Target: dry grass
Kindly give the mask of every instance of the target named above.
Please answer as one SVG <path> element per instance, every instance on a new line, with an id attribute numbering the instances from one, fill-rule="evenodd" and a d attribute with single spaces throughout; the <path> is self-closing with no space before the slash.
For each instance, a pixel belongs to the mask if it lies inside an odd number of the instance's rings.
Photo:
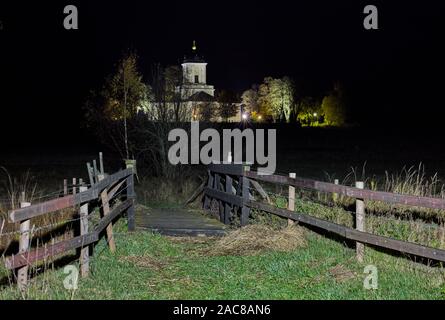
<path id="1" fill-rule="evenodd" d="M 219 238 L 217 237 L 206 236 L 204 237 L 193 237 L 189 236 L 181 237 L 170 236 L 166 236 L 166 237 L 169 241 L 173 243 L 186 244 L 207 244 Z"/>
<path id="2" fill-rule="evenodd" d="M 356 277 L 358 275 L 340 263 L 329 270 L 329 274 L 338 282 L 342 282 L 347 281 Z"/>
<path id="3" fill-rule="evenodd" d="M 136 266 L 144 268 L 149 268 L 153 270 L 158 271 L 162 270 L 164 267 L 168 265 L 168 261 L 161 260 L 151 256 L 126 256 L 121 258 L 121 260 L 128 262 Z"/>
<path id="4" fill-rule="evenodd" d="M 364 181 L 366 189 L 377 191 L 382 191 L 415 196 L 439 198 L 445 198 L 445 184 L 439 178 L 437 173 L 430 176 L 427 175 L 424 164 L 420 163 L 417 167 L 403 167 L 399 172 L 391 173 L 385 171 L 384 176 L 378 177 L 376 175 L 368 176 L 365 171 L 365 164 L 360 173 L 354 168 L 342 179 L 340 180 L 340 184 L 345 185 L 354 186 L 355 181 Z M 394 205 L 377 201 L 367 201 L 366 206 L 369 213 L 404 217 L 411 219 L 412 217 L 421 218 L 427 220 L 433 220 L 439 224 L 445 221 L 445 211 L 425 208 L 421 208 L 399 205 Z M 355 200 L 341 194 L 337 199 L 336 203 L 345 207 L 352 206 Z M 332 194 L 325 194 L 322 197 L 318 196 L 319 200 L 328 201 L 332 201 Z M 333 182 L 333 177 L 327 175 L 328 181 Z"/>
<path id="5" fill-rule="evenodd" d="M 0 203 L 0 255 L 3 255 L 8 249 L 17 245 L 19 237 L 19 223 L 10 223 L 8 217 L 8 211 L 20 207 L 20 202 L 40 203 L 52 199 L 59 197 L 59 191 L 49 192 L 43 188 L 38 188 L 38 183 L 36 177 L 31 174 L 29 170 L 20 175 L 14 176 L 10 174 L 6 168 L 0 166 L 0 171 L 3 175 L 4 181 L 0 184 L 0 188 L 2 197 Z M 36 242 L 31 245 L 39 247 L 44 245 L 73 235 L 73 227 L 71 222 L 67 222 L 77 217 L 77 211 L 74 207 L 66 209 L 38 216 L 31 219 L 31 230 L 33 242 Z"/>
<path id="6" fill-rule="evenodd" d="M 437 248 L 445 248 L 445 210 L 440 210 L 392 204 L 378 201 L 366 200 L 366 231 L 372 233 L 397 239 L 416 243 Z M 355 181 L 364 181 L 366 189 L 418 196 L 440 198 L 445 199 L 445 183 L 439 179 L 437 174 L 428 175 L 423 164 L 416 167 L 403 168 L 401 171 L 391 174 L 387 172 L 382 176 L 378 177 L 374 175 L 370 176 L 366 174 L 364 165 L 361 171 L 353 169 L 338 183 L 342 185 L 354 186 Z M 297 188 L 296 203 L 296 211 L 350 227 L 355 227 L 355 199 L 340 194 L 336 197 L 332 194 Z M 287 187 L 283 186 L 275 186 L 275 192 L 272 192 L 274 185 L 268 187 L 272 201 L 280 208 L 287 208 L 288 204 Z M 327 182 L 334 182 L 334 177 L 327 175 Z M 263 222 L 270 223 L 269 214 Z"/>
<path id="7" fill-rule="evenodd" d="M 200 253 L 209 256 L 224 256 L 231 255 L 238 256 L 259 254 L 264 251 L 277 251 L 281 252 L 292 251 L 298 248 L 306 245 L 306 243 L 303 229 L 298 226 L 291 226 L 278 230 L 265 225 L 249 225 L 234 231 L 214 242 L 211 246 L 200 249 Z"/>

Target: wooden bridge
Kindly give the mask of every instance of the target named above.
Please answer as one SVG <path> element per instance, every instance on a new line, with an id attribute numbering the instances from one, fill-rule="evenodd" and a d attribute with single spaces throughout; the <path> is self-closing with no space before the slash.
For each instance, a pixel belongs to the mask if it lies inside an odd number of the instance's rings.
<path id="1" fill-rule="evenodd" d="M 149 230 L 153 232 L 157 232 L 164 235 L 177 236 L 223 236 L 226 232 L 227 226 L 215 219 L 204 215 L 200 212 L 192 210 L 188 210 L 183 208 L 144 208 L 144 210 L 138 210 L 136 216 L 136 228 L 138 229 Z"/>
<path id="2" fill-rule="evenodd" d="M 356 242 L 358 260 L 362 262 L 364 254 L 364 245 L 368 245 L 400 252 L 406 254 L 425 258 L 437 261 L 445 262 L 445 249 L 433 248 L 410 242 L 398 240 L 370 233 L 365 231 L 365 200 L 385 202 L 391 204 L 445 210 L 445 199 L 440 198 L 424 197 L 377 191 L 364 189 L 363 182 L 357 182 L 355 187 L 341 185 L 297 177 L 293 174 L 288 177 L 280 175 L 262 175 L 241 164 L 213 164 L 208 166 L 208 178 L 207 185 L 201 189 L 204 194 L 203 203 L 203 210 L 210 211 L 216 207 L 218 214 L 219 222 L 198 213 L 193 214 L 184 210 L 153 210 L 145 216 L 139 217 L 138 224 L 142 227 L 166 234 L 181 235 L 206 235 L 224 234 L 225 230 L 224 225 L 238 225 L 243 226 L 249 223 L 250 215 L 250 210 L 254 209 L 276 215 L 286 219 L 290 222 L 294 221 Z M 338 224 L 306 214 L 295 212 L 295 188 L 314 190 L 318 192 L 331 193 L 336 196 L 342 195 L 356 200 L 356 210 L 355 215 L 356 227 L 352 228 Z M 270 203 L 269 199 L 259 182 L 263 183 L 276 184 L 289 187 L 289 207 L 285 209 L 277 207 Z"/>
<path id="3" fill-rule="evenodd" d="M 441 262 L 445 262 L 445 250 L 373 234 L 365 231 L 365 201 L 378 201 L 398 205 L 445 210 L 445 199 L 398 194 L 364 189 L 363 182 L 357 182 L 355 187 L 341 185 L 297 177 L 291 173 L 289 177 L 280 175 L 262 175 L 241 164 L 213 164 L 208 166 L 208 180 L 195 195 L 203 194 L 203 209 L 213 215 L 185 208 L 143 208 L 143 210 L 135 210 L 134 169 L 130 167 L 105 177 L 101 160 L 100 170 L 88 166 L 90 186 L 73 184 L 73 194 L 34 204 L 23 202 L 20 208 L 11 210 L 9 216 L 10 222 L 20 224 L 20 229 L 3 235 L 0 229 L 0 236 L 19 236 L 19 245 L 18 252 L 5 258 L 5 268 L 16 270 L 18 286 L 22 289 L 26 287 L 28 279 L 28 266 L 43 261 L 74 249 L 79 249 L 80 255 L 81 276 L 88 276 L 89 254 L 90 248 L 96 244 L 105 232 L 111 252 L 115 251 L 115 246 L 112 225 L 122 214 L 127 216 L 129 232 L 137 228 L 166 235 L 183 236 L 220 236 L 225 234 L 230 226 L 243 226 L 249 223 L 251 209 L 266 212 L 287 219 L 290 224 L 294 221 L 356 242 L 358 260 L 363 260 L 365 245 L 377 247 Z M 342 195 L 356 200 L 356 227 L 352 228 L 315 217 L 309 214 L 295 212 L 296 188 L 314 190 L 318 192 L 331 193 L 336 196 Z M 70 208 L 75 212 L 79 209 L 79 214 L 68 220 L 57 222 L 67 224 L 80 223 L 79 234 L 40 247 L 30 248 L 33 243 L 31 238 L 42 230 L 56 225 L 51 224 L 31 229 L 30 219 Z M 289 188 L 289 197 L 288 208 L 279 208 L 271 203 L 260 183 L 281 185 Z M 90 218 L 93 229 L 89 229 L 88 222 Z M 99 213 L 98 221 L 93 219 Z"/>

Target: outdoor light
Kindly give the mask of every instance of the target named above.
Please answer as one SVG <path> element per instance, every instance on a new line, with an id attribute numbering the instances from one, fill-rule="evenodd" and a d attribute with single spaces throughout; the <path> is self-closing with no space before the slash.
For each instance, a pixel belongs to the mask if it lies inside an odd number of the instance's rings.
<path id="1" fill-rule="evenodd" d="M 260 115 L 258 115 L 258 120 L 261 120 L 262 118 L 262 116 Z"/>
<path id="2" fill-rule="evenodd" d="M 242 119 L 245 120 L 249 119 L 248 118 L 248 114 L 247 113 L 243 113 L 242 115 Z"/>
<path id="3" fill-rule="evenodd" d="M 316 117 L 317 117 L 317 113 L 313 113 L 313 116 Z"/>

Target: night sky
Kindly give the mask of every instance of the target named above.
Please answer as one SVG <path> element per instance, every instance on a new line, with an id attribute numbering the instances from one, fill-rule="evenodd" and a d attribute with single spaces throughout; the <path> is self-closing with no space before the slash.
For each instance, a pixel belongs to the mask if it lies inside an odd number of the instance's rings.
<path id="1" fill-rule="evenodd" d="M 351 115 L 364 125 L 379 126 L 383 123 L 403 127 L 440 125 L 444 106 L 445 49 L 444 6 L 438 1 L 388 1 L 382 2 L 368 1 L 240 1 L 180 1 L 176 2 L 134 1 L 37 1 L 1 3 L 0 58 L 0 101 L 2 116 L 2 139 L 15 142 L 23 132 L 32 132 L 32 139 L 55 140 L 80 135 L 81 106 L 89 90 L 100 86 L 126 48 L 135 49 L 140 58 L 140 71 L 148 80 L 151 65 L 156 62 L 166 65 L 178 63 L 190 49 L 193 40 L 197 41 L 199 51 L 204 55 L 208 63 L 208 82 L 216 87 L 243 91 L 267 76 L 292 76 L 301 95 L 323 96 L 336 80 L 343 83 L 351 101 Z M 375 4 L 379 10 L 379 31 L 368 31 L 363 28 L 363 9 L 366 4 Z M 79 9 L 79 30 L 64 30 L 63 25 L 63 7 L 74 3 Z"/>

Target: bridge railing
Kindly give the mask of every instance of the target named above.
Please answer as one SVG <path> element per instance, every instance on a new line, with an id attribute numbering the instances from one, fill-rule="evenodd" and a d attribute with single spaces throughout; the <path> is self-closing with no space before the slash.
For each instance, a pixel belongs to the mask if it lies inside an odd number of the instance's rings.
<path id="1" fill-rule="evenodd" d="M 438 261 L 445 262 L 445 250 L 433 248 L 410 242 L 398 240 L 364 231 L 365 215 L 365 200 L 379 201 L 392 204 L 433 209 L 445 209 L 445 199 L 428 197 L 423 197 L 363 189 L 362 183 L 357 181 L 357 187 L 353 187 L 298 177 L 291 177 L 279 175 L 261 175 L 242 164 L 213 164 L 208 166 L 208 182 L 204 192 L 204 209 L 210 210 L 211 199 L 215 199 L 218 204 L 221 221 L 228 223 L 239 214 L 241 227 L 248 223 L 250 209 L 256 209 L 307 225 L 315 227 L 357 242 L 357 260 L 363 260 L 364 244 L 396 251 Z M 264 182 L 312 190 L 346 196 L 356 200 L 356 225 L 355 229 L 293 210 L 279 208 L 268 202 L 255 200 L 249 192 L 249 186 L 252 185 L 264 199 L 268 199 L 267 194 L 258 182 Z"/>
<path id="2" fill-rule="evenodd" d="M 79 249 L 81 276 L 87 276 L 89 271 L 89 247 L 98 241 L 102 232 L 106 231 L 107 242 L 111 251 L 115 251 L 115 244 L 113 235 L 112 222 L 120 215 L 126 211 L 128 220 L 128 230 L 132 232 L 135 228 L 134 207 L 135 203 L 134 178 L 134 172 L 133 168 L 127 168 L 106 177 L 103 172 L 93 179 L 90 187 L 79 185 L 79 192 L 32 205 L 28 203 L 22 204 L 21 208 L 9 211 L 9 222 L 20 224 L 20 230 L 15 231 L 19 237 L 19 253 L 4 258 L 6 268 L 15 271 L 14 275 L 20 289 L 24 289 L 27 285 L 29 274 L 29 266 L 74 249 Z M 79 234 L 66 240 L 58 241 L 48 245 L 42 245 L 31 248 L 33 234 L 45 228 L 49 230 L 67 223 L 74 224 L 75 222 L 79 223 Z M 52 215 L 67 209 L 79 212 L 74 215 L 76 218 L 58 222 L 48 226 L 31 227 L 31 219 L 47 214 Z M 89 230 L 89 224 L 94 212 L 102 212 L 101 216 L 95 224 L 93 230 Z"/>

